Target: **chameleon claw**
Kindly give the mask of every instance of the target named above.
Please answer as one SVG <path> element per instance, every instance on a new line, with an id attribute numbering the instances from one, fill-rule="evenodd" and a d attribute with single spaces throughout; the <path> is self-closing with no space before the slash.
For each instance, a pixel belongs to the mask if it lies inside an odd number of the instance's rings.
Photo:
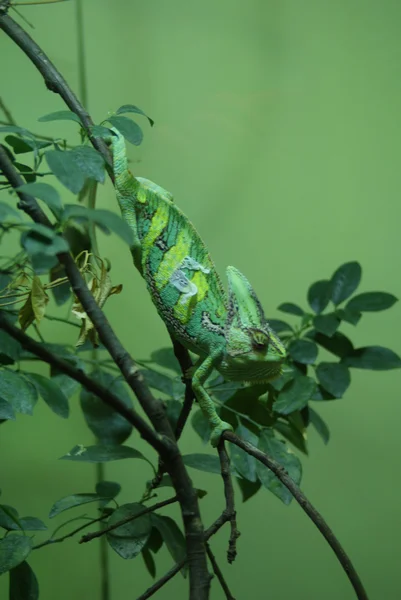
<path id="1" fill-rule="evenodd" d="M 223 421 L 220 421 L 220 423 L 212 428 L 212 430 L 210 440 L 213 447 L 217 447 L 218 443 L 219 445 L 220 438 L 224 431 L 233 431 L 233 427 L 228 423 Z"/>

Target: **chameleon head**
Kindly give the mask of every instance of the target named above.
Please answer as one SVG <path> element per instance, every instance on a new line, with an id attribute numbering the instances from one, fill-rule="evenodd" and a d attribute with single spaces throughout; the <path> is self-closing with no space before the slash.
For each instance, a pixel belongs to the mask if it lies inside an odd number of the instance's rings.
<path id="1" fill-rule="evenodd" d="M 275 332 L 270 327 L 265 317 L 263 309 L 255 293 L 248 280 L 236 268 L 229 266 L 227 270 L 229 288 L 228 303 L 228 313 L 225 327 L 226 349 L 224 357 L 218 369 L 226 379 L 255 382 L 263 382 L 271 380 L 281 375 L 283 362 L 286 358 L 286 351 L 283 344 Z"/>

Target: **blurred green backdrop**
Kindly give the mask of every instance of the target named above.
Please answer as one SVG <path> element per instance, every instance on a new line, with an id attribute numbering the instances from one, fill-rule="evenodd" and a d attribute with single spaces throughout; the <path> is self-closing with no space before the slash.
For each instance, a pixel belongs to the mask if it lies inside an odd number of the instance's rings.
<path id="1" fill-rule="evenodd" d="M 84 0 L 84 10 L 90 111 L 97 123 L 123 103 L 136 103 L 157 121 L 152 131 L 144 124 L 145 142 L 139 149 L 129 148 L 135 173 L 150 178 L 174 193 L 177 203 L 191 218 L 206 242 L 222 275 L 227 264 L 238 266 L 253 283 L 270 317 L 280 317 L 274 307 L 286 300 L 306 305 L 306 289 L 313 280 L 329 277 L 342 262 L 359 259 L 364 270 L 360 291 L 385 290 L 400 296 L 400 202 L 401 4 L 393 0 L 302 0 L 205 0 L 201 3 L 178 0 L 164 2 Z M 328 448 L 310 431 L 310 458 L 304 458 L 303 489 L 323 514 L 351 556 L 373 600 L 394 600 L 401 597 L 400 438 L 400 372 L 352 372 L 352 386 L 343 400 L 317 406 L 333 433 Z M 234 567 L 224 564 L 228 533 L 225 529 L 212 542 L 236 598 L 354 599 L 353 591 L 327 545 L 296 504 L 287 508 L 265 490 L 243 505 L 237 497 L 240 530 L 239 555 Z M 95 470 L 89 465 L 56 461 L 75 444 L 93 441 L 74 402 L 70 419 L 64 422 L 39 403 L 33 418 L 23 416 L 0 427 L 2 501 L 16 506 L 21 513 L 46 518 L 53 501 L 67 494 L 92 491 Z M 168 344 L 168 338 L 124 245 L 114 238 L 101 238 L 103 252 L 112 262 L 113 283 L 124 283 L 124 293 L 109 300 L 106 313 L 133 357 L 146 358 L 153 349 Z M 60 98 L 47 90 L 41 77 L 21 51 L 1 32 L 0 37 L 1 95 L 20 125 L 46 134 L 70 136 L 75 129 L 72 123 L 37 123 L 38 116 L 65 108 Z M 79 545 L 72 539 L 63 544 L 37 551 L 29 559 L 39 578 L 42 599 L 99 598 L 98 544 Z M 21 11 L 36 27 L 29 32 L 54 61 L 74 90 L 78 89 L 75 12 L 74 1 L 46 6 L 21 7 Z M 400 306 L 387 312 L 365 315 L 355 334 L 357 345 L 381 344 L 400 352 Z M 129 562 L 110 555 L 112 599 L 134 598 L 152 582 L 140 558 Z M 137 500 L 150 473 L 147 465 L 123 460 L 106 467 L 107 478 L 123 483 L 122 502 Z M 192 471 L 197 486 L 211 490 L 200 506 L 207 527 L 223 507 L 220 478 Z M 158 598 L 186 597 L 187 583 L 179 576 L 159 593 Z M 44 323 L 43 333 L 49 340 L 74 339 L 63 325 Z M 188 432 L 181 443 L 184 452 L 203 452 L 199 439 Z M 100 191 L 99 207 L 116 208 L 110 184 Z M 171 557 L 162 552 L 156 566 L 160 576 L 171 566 Z M 0 577 L 0 598 L 7 598 L 7 576 Z M 213 583 L 212 599 L 223 598 L 217 583 Z M 130 442 L 143 451 L 145 446 L 134 436 Z M 63 189 L 65 202 L 73 198 Z"/>

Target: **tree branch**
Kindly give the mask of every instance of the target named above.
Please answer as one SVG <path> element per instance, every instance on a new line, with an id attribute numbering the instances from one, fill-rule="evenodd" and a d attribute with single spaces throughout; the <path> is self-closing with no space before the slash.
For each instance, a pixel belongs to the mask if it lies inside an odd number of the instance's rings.
<path id="1" fill-rule="evenodd" d="M 84 524 L 72 531 L 65 535 L 58 538 L 50 538 L 47 540 L 32 547 L 34 551 L 43 547 L 57 543 L 60 543 L 72 537 L 84 529 L 91 526 L 96 523 L 103 521 L 108 518 L 108 515 L 103 515 L 103 516 L 90 520 L 90 522 Z"/>
<path id="2" fill-rule="evenodd" d="M 329 544 L 333 550 L 349 579 L 354 589 L 359 600 L 369 600 L 363 585 L 350 559 L 329 526 L 320 514 L 314 507 L 280 464 L 248 442 L 244 441 L 234 433 L 230 431 L 225 431 L 222 437 L 226 440 L 236 445 L 270 469 L 291 493 L 297 502 L 308 516 L 313 522 Z"/>
<path id="3" fill-rule="evenodd" d="M 94 124 L 90 116 L 81 104 L 66 82 L 61 74 L 42 50 L 23 28 L 18 24 L 9 16 L 5 14 L 8 9 L 9 1 L 4 2 L 0 2 L 0 28 L 16 43 L 32 62 L 42 75 L 48 89 L 53 92 L 59 94 L 71 111 L 75 113 L 80 119 L 81 123 L 94 147 L 102 154 L 109 166 L 111 165 L 111 155 L 107 145 L 103 139 L 93 136 L 91 132 L 91 128 Z"/>
<path id="4" fill-rule="evenodd" d="M 126 419 L 131 425 L 137 429 L 142 437 L 159 453 L 165 451 L 166 440 L 161 438 L 154 431 L 148 424 L 134 409 L 130 409 L 115 395 L 109 390 L 105 388 L 89 377 L 84 372 L 48 350 L 42 345 L 13 325 L 7 320 L 2 311 L 0 311 L 0 328 L 21 344 L 23 348 L 35 355 L 48 364 L 52 366 L 81 384 L 89 391 L 97 396 L 106 404 L 112 408 Z"/>
<path id="5" fill-rule="evenodd" d="M 152 596 L 178 573 L 188 562 L 188 558 L 186 557 L 176 564 L 163 576 L 145 591 L 137 600 L 146 600 Z M 230 516 L 225 508 L 225 510 L 221 514 L 205 532 L 204 537 L 205 543 L 227 522 L 230 520 Z"/>
<path id="6" fill-rule="evenodd" d="M 144 515 L 155 511 L 161 508 L 171 504 L 178 501 L 177 495 L 171 498 L 161 502 L 157 503 L 152 506 L 148 507 L 134 515 L 121 520 L 99 531 L 94 532 L 86 534 L 80 539 L 79 543 L 86 543 L 91 541 L 96 538 L 100 537 L 109 532 L 114 530 L 119 527 L 140 517 Z"/>
<path id="7" fill-rule="evenodd" d="M 104 314 L 97 304 L 73 259 L 69 253 L 61 253 L 56 256 L 63 267 L 74 292 L 94 326 L 100 339 L 136 396 L 141 406 L 150 420 L 158 435 L 159 441 L 159 454 L 169 474 L 178 497 L 184 526 L 189 564 L 190 596 L 191 600 L 203 600 L 208 597 L 210 585 L 203 534 L 203 528 L 197 495 L 182 459 L 169 422 L 166 416 L 162 402 L 154 398 L 132 359 L 117 337 Z M 36 222 L 53 227 L 34 198 L 17 190 L 20 201 L 19 206 Z M 19 187 L 24 182 L 13 166 L 4 149 L 0 145 L 0 168 L 14 188 Z"/>
<path id="8" fill-rule="evenodd" d="M 231 531 L 229 541 L 229 545 L 227 553 L 227 559 L 230 564 L 235 560 L 237 553 L 236 546 L 236 542 L 240 534 L 237 528 L 235 504 L 234 501 L 234 490 L 230 470 L 230 461 L 224 444 L 224 440 L 221 440 L 218 446 L 218 451 L 224 488 L 224 492 L 226 503 L 226 511 L 229 516 Z"/>
<path id="9" fill-rule="evenodd" d="M 224 577 L 222 572 L 220 569 L 216 559 L 211 549 L 209 544 L 207 542 L 206 548 L 209 559 L 212 565 L 213 570 L 225 594 L 227 600 L 235 600 L 230 591 Z"/>

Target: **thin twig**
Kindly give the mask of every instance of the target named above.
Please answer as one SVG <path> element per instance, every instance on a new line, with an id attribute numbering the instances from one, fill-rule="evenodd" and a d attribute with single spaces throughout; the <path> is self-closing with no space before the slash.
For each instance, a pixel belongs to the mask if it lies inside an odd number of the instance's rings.
<path id="1" fill-rule="evenodd" d="M 152 596 L 178 573 L 187 564 L 188 558 L 186 557 L 176 564 L 163 576 L 145 591 L 137 600 L 146 600 Z M 204 536 L 205 544 L 226 522 L 230 521 L 230 517 L 225 509 L 221 514 L 205 532 Z"/>
<path id="2" fill-rule="evenodd" d="M 80 539 L 79 543 L 86 543 L 91 541 L 96 538 L 100 537 L 109 532 L 144 515 L 155 511 L 161 508 L 171 504 L 178 501 L 177 495 L 171 498 L 164 501 L 159 502 L 152 506 L 148 507 L 134 515 L 125 518 L 99 531 L 94 532 L 86 534 Z"/>
<path id="3" fill-rule="evenodd" d="M 90 522 L 84 524 L 67 534 L 58 538 L 50 538 L 42 543 L 38 544 L 31 549 L 36 550 L 49 545 L 57 543 L 61 543 L 67 539 L 72 537 L 84 529 L 98 522 L 103 521 L 108 518 L 108 515 L 104 515 L 98 518 L 90 520 Z"/>
<path id="4" fill-rule="evenodd" d="M 236 445 L 270 469 L 291 493 L 297 502 L 313 522 L 329 544 L 333 550 L 349 579 L 354 589 L 359 600 L 369 600 L 363 585 L 350 559 L 337 538 L 319 512 L 318 512 L 291 478 L 285 469 L 279 463 L 251 444 L 243 440 L 234 433 L 230 431 L 226 431 L 222 434 L 224 439 Z"/>
<path id="5" fill-rule="evenodd" d="M 10 4 L 11 7 L 18 6 L 24 6 L 37 5 L 57 3 L 69 1 L 71 0 L 40 0 L 42 1 L 24 2 L 14 2 Z"/>
<path id="6" fill-rule="evenodd" d="M 6 11 L 8 2 L 0 6 L 0 27 L 21 49 L 33 63 L 42 75 L 46 85 L 49 90 L 59 94 L 71 111 L 75 113 L 80 119 L 81 123 L 94 147 L 102 154 L 105 159 L 107 164 L 111 166 L 111 157 L 109 149 L 103 139 L 92 136 L 91 129 L 94 124 L 90 116 L 86 110 L 81 104 L 66 82 L 63 77 L 43 51 L 22 27 L 18 24 L 7 14 L 1 14 L 1 10 Z M 111 171 L 109 173 L 112 178 Z"/>
<path id="7" fill-rule="evenodd" d="M 16 122 L 7 106 L 5 104 L 2 98 L 0 96 L 0 109 L 3 113 L 6 119 L 6 122 L 4 122 L 0 121 L 0 124 L 11 125 L 16 126 Z"/>
<path id="8" fill-rule="evenodd" d="M 224 577 L 222 572 L 220 569 L 216 559 L 210 547 L 209 542 L 206 545 L 206 550 L 214 572 L 225 594 L 227 600 L 235 600 L 230 591 Z"/>
<path id="9" fill-rule="evenodd" d="M 109 389 L 105 388 L 89 377 L 84 372 L 48 350 L 42 345 L 13 325 L 8 321 L 0 310 L 0 329 L 6 331 L 10 336 L 19 341 L 22 347 L 38 357 L 42 360 L 80 383 L 89 391 L 99 397 L 102 401 L 124 417 L 132 426 L 137 428 L 142 437 L 158 452 L 164 452 L 166 442 L 160 438 L 135 410 L 129 408 L 113 393 Z"/>
<path id="10" fill-rule="evenodd" d="M 231 531 L 229 540 L 229 544 L 227 554 L 227 559 L 230 564 L 235 560 L 237 553 L 236 542 L 240 534 L 237 527 L 234 497 L 234 490 L 231 477 L 230 468 L 230 461 L 224 444 L 224 440 L 221 440 L 218 446 L 218 451 L 224 488 L 224 492 L 226 503 L 226 510 L 229 515 L 230 521 L 230 527 Z"/>

